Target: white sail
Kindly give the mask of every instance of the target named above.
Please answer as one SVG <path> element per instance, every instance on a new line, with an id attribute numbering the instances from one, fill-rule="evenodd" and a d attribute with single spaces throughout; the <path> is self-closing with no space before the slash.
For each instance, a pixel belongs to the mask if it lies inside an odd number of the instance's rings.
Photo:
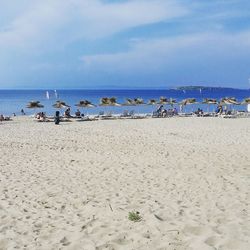
<path id="1" fill-rule="evenodd" d="M 48 91 L 46 91 L 46 98 L 49 99 L 50 99 L 50 96 Z"/>
<path id="2" fill-rule="evenodd" d="M 58 96 L 57 91 L 55 89 L 54 91 L 55 97 L 57 100 Z"/>

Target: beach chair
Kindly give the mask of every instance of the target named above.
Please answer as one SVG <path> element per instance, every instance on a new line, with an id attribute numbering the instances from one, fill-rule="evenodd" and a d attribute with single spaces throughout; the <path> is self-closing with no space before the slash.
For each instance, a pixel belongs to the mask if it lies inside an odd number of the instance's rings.
<path id="1" fill-rule="evenodd" d="M 159 112 L 155 111 L 153 111 L 152 116 L 152 118 L 160 118 L 161 116 Z"/>

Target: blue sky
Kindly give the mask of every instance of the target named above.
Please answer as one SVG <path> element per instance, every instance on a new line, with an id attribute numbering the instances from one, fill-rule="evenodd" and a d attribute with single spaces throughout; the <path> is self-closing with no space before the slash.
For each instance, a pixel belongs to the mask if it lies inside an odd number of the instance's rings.
<path id="1" fill-rule="evenodd" d="M 183 85 L 201 85 L 250 88 L 250 0 L 113 0 L 0 0 L 0 88 L 164 88 Z"/>

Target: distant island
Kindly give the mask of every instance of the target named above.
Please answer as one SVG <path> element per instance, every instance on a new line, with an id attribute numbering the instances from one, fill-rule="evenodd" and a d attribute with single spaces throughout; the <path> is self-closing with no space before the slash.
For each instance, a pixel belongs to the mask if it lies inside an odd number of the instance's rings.
<path id="1" fill-rule="evenodd" d="M 174 88 L 171 89 L 178 90 L 220 90 L 224 89 L 231 90 L 236 90 L 236 88 L 222 87 L 214 87 L 198 86 L 182 86 Z"/>

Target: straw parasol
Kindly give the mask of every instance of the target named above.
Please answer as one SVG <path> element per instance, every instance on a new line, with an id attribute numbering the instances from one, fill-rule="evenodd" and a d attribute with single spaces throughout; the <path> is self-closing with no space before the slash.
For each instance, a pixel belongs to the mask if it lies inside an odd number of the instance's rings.
<path id="1" fill-rule="evenodd" d="M 172 106 L 177 103 L 175 99 L 171 98 L 170 98 L 168 102 L 168 104 Z"/>
<path id="2" fill-rule="evenodd" d="M 244 104 L 250 104 L 250 96 L 249 98 L 245 98 L 243 102 L 241 103 Z"/>
<path id="3" fill-rule="evenodd" d="M 40 101 L 31 101 L 27 104 L 26 108 L 33 109 L 34 109 L 34 113 L 36 109 L 39 108 L 43 108 L 44 107 L 41 103 L 40 105 Z"/>
<path id="4" fill-rule="evenodd" d="M 224 97 L 226 98 L 222 98 L 220 102 L 220 105 L 228 105 L 230 107 L 232 105 L 240 105 L 239 101 L 238 103 L 236 99 L 237 98 L 231 97 Z"/>
<path id="5" fill-rule="evenodd" d="M 157 105 L 157 101 L 154 99 L 150 99 L 148 103 L 148 105 Z"/>
<path id="6" fill-rule="evenodd" d="M 96 106 L 89 101 L 87 100 L 80 100 L 78 104 L 75 104 L 75 106 L 82 108 L 89 108 L 94 107 Z"/>
<path id="7" fill-rule="evenodd" d="M 66 102 L 60 101 L 56 101 L 56 103 L 52 105 L 53 107 L 58 109 L 69 108 L 70 106 L 65 103 Z"/>
<path id="8" fill-rule="evenodd" d="M 237 98 L 231 97 L 224 97 L 226 98 L 222 98 L 220 102 L 220 104 L 233 105 L 240 105 L 239 101 L 238 103 L 236 99 Z"/>
<path id="9" fill-rule="evenodd" d="M 100 106 L 121 106 L 121 104 L 117 103 L 116 98 L 114 97 L 109 98 L 107 97 L 103 97 L 102 99 L 101 97 Z"/>
<path id="10" fill-rule="evenodd" d="M 126 98 L 126 102 L 123 104 L 121 105 L 126 106 L 135 106 L 136 105 L 134 100 L 129 98 Z"/>
<path id="11" fill-rule="evenodd" d="M 191 105 L 192 104 L 196 104 L 197 103 L 195 98 L 188 98 L 183 100 L 180 102 L 181 107 L 182 106 Z"/>
<path id="12" fill-rule="evenodd" d="M 211 103 L 213 105 L 218 104 L 217 100 L 215 99 L 210 98 L 207 98 L 203 99 L 202 105 L 203 104 L 207 104 L 208 106 L 208 111 L 209 113 Z"/>
<path id="13" fill-rule="evenodd" d="M 189 98 L 182 100 L 180 104 L 184 105 L 195 104 L 196 103 L 196 99 L 194 98 Z"/>
<path id="14" fill-rule="evenodd" d="M 250 112 L 250 96 L 249 98 L 245 98 L 243 102 L 242 103 L 243 105 L 247 105 L 247 111 Z"/>
<path id="15" fill-rule="evenodd" d="M 218 103 L 216 99 L 206 98 L 205 98 L 202 103 L 205 104 L 217 104 Z"/>
<path id="16" fill-rule="evenodd" d="M 134 103 L 137 105 L 144 105 L 145 104 L 142 98 L 134 98 Z"/>
<path id="17" fill-rule="evenodd" d="M 31 101 L 31 103 L 30 101 L 26 107 L 32 109 L 41 108 L 45 107 L 41 104 L 40 105 L 40 101 Z"/>
<path id="18" fill-rule="evenodd" d="M 169 103 L 166 97 L 160 97 L 160 99 L 158 103 L 158 104 L 163 105 L 168 104 Z"/>

